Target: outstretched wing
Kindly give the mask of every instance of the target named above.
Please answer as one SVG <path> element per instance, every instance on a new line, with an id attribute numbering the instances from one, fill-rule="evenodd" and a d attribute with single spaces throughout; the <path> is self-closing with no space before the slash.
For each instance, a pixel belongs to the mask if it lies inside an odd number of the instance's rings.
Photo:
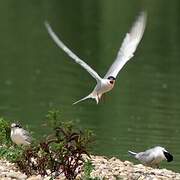
<path id="1" fill-rule="evenodd" d="M 72 52 L 58 37 L 54 32 L 48 22 L 45 22 L 45 27 L 46 27 L 49 34 L 54 41 L 57 45 L 59 47 L 71 57 L 75 62 L 79 64 L 91 74 L 91 76 L 95 78 L 98 83 L 101 79 L 101 77 L 87 64 Z"/>
<path id="2" fill-rule="evenodd" d="M 128 60 L 130 60 L 134 55 L 134 53 L 143 35 L 145 29 L 146 23 L 146 18 L 147 16 L 145 12 L 141 12 L 141 13 L 138 17 L 129 33 L 127 33 L 120 48 L 116 58 L 114 62 L 109 69 L 105 76 L 105 78 L 108 78 L 109 76 L 113 76 L 115 79 L 119 72 Z"/>

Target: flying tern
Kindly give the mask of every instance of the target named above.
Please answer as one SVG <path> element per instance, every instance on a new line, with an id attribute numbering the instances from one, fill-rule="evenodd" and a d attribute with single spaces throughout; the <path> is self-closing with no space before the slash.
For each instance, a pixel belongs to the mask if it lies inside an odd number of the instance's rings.
<path id="1" fill-rule="evenodd" d="M 11 125 L 11 136 L 10 134 L 11 139 L 15 144 L 20 145 L 30 145 L 31 143 L 31 137 L 28 131 L 24 130 L 19 124 L 13 123 Z"/>
<path id="2" fill-rule="evenodd" d="M 160 162 L 163 160 L 168 160 L 166 161 L 171 162 L 173 160 L 173 156 L 164 148 L 159 146 L 156 146 L 156 147 L 149 149 L 143 152 L 136 153 L 132 151 L 128 151 L 129 154 L 134 157 L 138 160 L 143 164 L 147 166 L 155 167 L 159 167 Z"/>
<path id="3" fill-rule="evenodd" d="M 89 72 L 89 73 L 97 82 L 96 86 L 95 87 L 91 93 L 87 96 L 73 103 L 74 104 L 76 104 L 89 98 L 95 99 L 97 104 L 98 104 L 99 101 L 102 95 L 103 94 L 113 89 L 115 83 L 116 77 L 117 76 L 119 72 L 129 59 L 130 60 L 134 55 L 134 53 L 139 43 L 142 38 L 145 28 L 146 24 L 146 16 L 147 18 L 146 12 L 141 12 L 134 23 L 129 33 L 127 33 L 118 52 L 117 56 L 115 60 L 105 75 L 102 79 L 95 70 L 94 70 L 87 64 L 70 50 L 58 37 L 52 29 L 50 25 L 46 20 L 45 25 L 45 26 L 49 34 L 59 48 L 60 48 L 76 62 Z"/>

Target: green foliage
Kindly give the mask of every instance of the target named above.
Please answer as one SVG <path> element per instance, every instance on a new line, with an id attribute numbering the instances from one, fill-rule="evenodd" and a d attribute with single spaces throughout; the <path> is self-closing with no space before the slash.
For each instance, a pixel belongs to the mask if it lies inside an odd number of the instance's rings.
<path id="1" fill-rule="evenodd" d="M 10 123 L 8 121 L 1 117 L 0 120 L 0 144 L 3 145 L 7 145 L 11 144 L 10 135 Z"/>
<path id="2" fill-rule="evenodd" d="M 76 177 L 82 170 L 83 162 L 84 164 L 83 153 L 89 156 L 88 149 L 89 145 L 92 141 L 92 132 L 88 130 L 83 131 L 76 128 L 72 121 L 62 121 L 59 110 L 49 111 L 47 117 L 49 121 L 54 133 L 49 135 L 45 140 L 34 146 L 27 148 L 23 153 L 20 160 L 17 161 L 18 166 L 22 171 L 28 175 L 37 174 L 45 175 L 49 175 L 48 170 L 49 170 L 51 175 L 56 174 L 63 173 L 66 177 L 66 179 L 71 180 L 76 178 Z"/>
<path id="3" fill-rule="evenodd" d="M 91 174 L 92 170 L 93 172 L 94 166 L 90 160 L 89 159 L 85 161 L 83 166 L 84 174 L 84 179 L 86 180 L 90 180 L 91 178 L 90 179 Z"/>
<path id="4" fill-rule="evenodd" d="M 90 159 L 88 159 L 84 162 L 83 169 L 83 178 L 81 179 L 86 180 L 99 180 L 101 179 L 97 177 L 93 178 L 91 177 L 91 173 L 94 169 L 95 168 Z"/>
<path id="5" fill-rule="evenodd" d="M 9 147 L 4 145 L 0 147 L 0 157 L 4 158 L 11 162 L 15 162 L 20 158 L 21 158 L 22 153 L 23 151 L 22 147 L 15 146 L 11 146 Z"/>
<path id="6" fill-rule="evenodd" d="M 48 114 L 46 115 L 47 121 L 51 128 L 52 127 L 54 129 L 59 126 L 61 126 L 62 122 L 63 123 L 60 119 L 61 119 L 61 112 L 59 111 L 60 110 L 55 109 L 48 111 Z M 69 121 L 67 122 L 71 124 L 71 121 Z"/>

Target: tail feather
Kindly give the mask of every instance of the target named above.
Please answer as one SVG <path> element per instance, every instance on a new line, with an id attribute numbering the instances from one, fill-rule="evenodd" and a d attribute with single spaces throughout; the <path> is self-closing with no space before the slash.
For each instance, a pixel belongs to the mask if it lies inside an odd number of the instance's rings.
<path id="1" fill-rule="evenodd" d="M 73 105 L 74 105 L 80 102 L 90 98 L 95 99 L 97 104 L 98 104 L 99 100 L 98 96 L 96 95 L 93 94 L 95 93 L 92 93 L 87 96 L 73 103 Z"/>
<path id="2" fill-rule="evenodd" d="M 91 98 L 91 94 L 87 96 L 73 103 L 73 105 L 74 105 L 89 98 Z"/>
<path id="3" fill-rule="evenodd" d="M 132 151 L 128 151 L 129 155 L 133 156 L 134 157 L 135 157 L 137 153 L 136 153 Z"/>

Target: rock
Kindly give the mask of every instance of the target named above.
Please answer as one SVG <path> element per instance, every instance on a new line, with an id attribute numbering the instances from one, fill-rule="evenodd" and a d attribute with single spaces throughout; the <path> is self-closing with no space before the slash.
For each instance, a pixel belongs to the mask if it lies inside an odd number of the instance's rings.
<path id="1" fill-rule="evenodd" d="M 117 158 L 113 157 L 110 159 L 107 158 L 102 156 L 93 156 L 92 154 L 91 158 L 91 162 L 92 161 L 95 168 L 94 169 L 91 174 L 91 177 L 99 177 L 100 179 L 111 180 L 121 179 L 126 180 L 180 180 L 180 174 L 172 171 L 173 170 L 161 169 L 154 169 L 150 167 L 147 167 L 141 164 L 134 165 L 134 164 L 128 161 L 124 162 Z M 42 177 L 40 176 L 41 175 L 28 177 L 22 173 L 18 171 L 17 167 L 15 166 L 16 165 L 4 160 L 0 160 L 0 180 L 49 180 L 52 178 L 49 176 Z M 66 179 L 64 175 L 60 174 L 59 176 L 54 179 L 58 180 L 64 180 Z M 82 173 L 78 175 L 77 179 L 82 179 L 83 175 L 83 173 Z M 85 156 L 85 160 L 89 157 Z M 49 172 L 48 169 L 47 172 Z"/>
<path id="2" fill-rule="evenodd" d="M 19 172 L 16 172 L 12 171 L 7 173 L 6 172 L 6 177 L 12 178 L 13 180 L 13 178 L 19 180 L 23 180 L 27 179 L 27 176 L 26 175 Z"/>
<path id="3" fill-rule="evenodd" d="M 34 175 L 30 177 L 26 180 L 43 180 L 44 178 L 39 175 L 37 176 Z"/>

